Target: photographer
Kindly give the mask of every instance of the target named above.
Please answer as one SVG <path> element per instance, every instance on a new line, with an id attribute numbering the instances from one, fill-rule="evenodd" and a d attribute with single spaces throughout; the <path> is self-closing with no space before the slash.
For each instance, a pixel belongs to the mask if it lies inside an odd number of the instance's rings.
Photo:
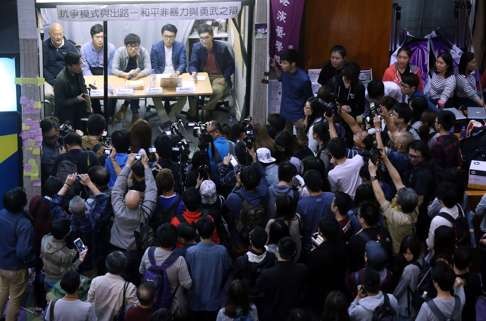
<path id="1" fill-rule="evenodd" d="M 89 116 L 87 123 L 87 134 L 82 137 L 82 147 L 86 150 L 91 150 L 95 152 L 99 158 L 102 156 L 103 150 L 100 146 L 103 144 L 102 139 L 103 134 L 107 128 L 107 124 L 105 119 L 102 115 L 98 114 L 93 114 Z M 101 151 L 101 153 L 98 152 Z"/>
<path id="2" fill-rule="evenodd" d="M 391 294 L 380 292 L 380 277 L 379 273 L 371 268 L 367 268 L 364 272 L 364 277 L 363 284 L 359 286 L 357 295 L 349 307 L 348 311 L 351 321 L 368 321 L 372 320 L 375 312 L 380 306 L 385 305 L 391 308 L 391 319 L 398 314 L 398 304 L 396 298 Z M 389 317 L 388 313 L 385 317 Z"/>
<path id="3" fill-rule="evenodd" d="M 40 126 L 42 131 L 41 162 L 41 184 L 43 187 L 50 173 L 54 172 L 54 167 L 57 156 L 59 155 L 62 147 L 60 143 L 60 133 L 59 122 L 56 117 L 47 117 L 40 121 Z"/>
<path id="4" fill-rule="evenodd" d="M 106 158 L 104 163 L 105 167 L 108 172 L 109 176 L 109 187 L 112 188 L 115 183 L 117 176 L 120 174 L 121 170 L 125 165 L 128 158 L 128 154 L 130 143 L 129 132 L 125 130 L 117 130 L 112 133 L 111 138 L 112 145 L 109 157 Z"/>
<path id="5" fill-rule="evenodd" d="M 418 215 L 418 195 L 413 189 L 405 187 L 397 170 L 392 164 L 385 153 L 382 152 L 382 161 L 386 168 L 392 180 L 397 192 L 391 203 L 386 200 L 383 190 L 377 177 L 377 166 L 370 159 L 368 163 L 368 168 L 375 197 L 380 205 L 385 220 L 385 224 L 390 233 L 393 244 L 393 249 L 395 254 L 399 253 L 401 241 L 405 236 L 413 234 L 414 228 Z"/>
<path id="6" fill-rule="evenodd" d="M 98 160 L 95 154 L 91 151 L 85 151 L 82 147 L 82 137 L 75 133 L 69 133 L 64 139 L 64 145 L 67 152 L 59 155 L 56 159 L 52 175 L 54 175 L 62 180 L 65 180 L 68 174 L 76 173 L 83 174 L 88 172 L 88 170 L 91 166 L 98 165 Z"/>
<path id="7" fill-rule="evenodd" d="M 363 113 L 365 105 L 365 89 L 359 80 L 360 67 L 355 63 L 347 63 L 343 68 L 341 73 L 335 76 L 337 85 L 333 88 L 335 96 L 336 96 L 343 109 L 355 117 Z"/>
<path id="8" fill-rule="evenodd" d="M 207 123 L 207 130 L 208 134 L 212 137 L 213 141 L 214 148 L 208 148 L 208 153 L 210 165 L 211 175 L 216 176 L 217 174 L 217 164 L 223 161 L 224 157 L 229 154 L 234 154 L 235 147 L 233 142 L 228 139 L 222 135 L 222 129 L 221 124 L 214 120 Z"/>
<path id="9" fill-rule="evenodd" d="M 183 181 L 182 177 L 183 173 L 182 171 L 181 164 L 177 163 L 172 160 L 172 149 L 173 145 L 170 137 L 164 134 L 157 137 L 154 143 L 154 147 L 156 148 L 156 152 L 158 156 L 158 159 L 156 167 L 159 167 L 163 169 L 170 169 L 172 173 L 174 181 L 174 191 L 181 194 L 183 187 Z"/>

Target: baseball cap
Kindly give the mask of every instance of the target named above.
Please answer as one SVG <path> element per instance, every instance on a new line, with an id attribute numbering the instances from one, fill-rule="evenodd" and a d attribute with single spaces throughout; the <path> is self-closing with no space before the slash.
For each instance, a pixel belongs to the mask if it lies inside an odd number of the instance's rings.
<path id="1" fill-rule="evenodd" d="M 200 189 L 201 199 L 201 203 L 204 204 L 213 204 L 216 202 L 217 198 L 217 194 L 216 187 L 215 183 L 211 180 L 204 180 L 201 184 Z"/>
<path id="2" fill-rule="evenodd" d="M 262 163 L 267 164 L 275 162 L 276 160 L 273 156 L 272 158 L 271 152 L 268 148 L 264 147 L 260 147 L 262 148 L 258 148 L 256 152 L 257 158 L 258 161 Z"/>

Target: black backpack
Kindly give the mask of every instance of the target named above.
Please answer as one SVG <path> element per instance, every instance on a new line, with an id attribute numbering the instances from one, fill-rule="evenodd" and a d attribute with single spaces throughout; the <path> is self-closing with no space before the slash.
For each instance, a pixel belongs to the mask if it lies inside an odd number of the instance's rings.
<path id="1" fill-rule="evenodd" d="M 239 192 L 234 192 L 241 200 L 241 205 L 240 214 L 236 222 L 235 226 L 236 230 L 242 239 L 246 241 L 248 240 L 248 236 L 250 231 L 257 226 L 265 227 L 267 221 L 266 210 L 265 206 L 259 201 L 258 204 L 253 204 L 246 200 Z"/>
<path id="2" fill-rule="evenodd" d="M 458 209 L 459 214 L 456 219 L 449 214 L 445 212 L 441 212 L 437 215 L 449 221 L 452 225 L 455 233 L 456 243 L 458 245 L 470 247 L 470 241 L 469 224 L 466 217 L 465 213 L 460 205 L 456 205 Z"/>
<path id="3" fill-rule="evenodd" d="M 429 308 L 434 315 L 437 320 L 442 321 L 457 321 L 461 320 L 462 316 L 461 310 L 461 305 L 460 300 L 458 296 L 454 296 L 455 301 L 454 305 L 453 310 L 450 316 L 445 316 L 443 312 L 439 309 L 433 300 L 426 301 Z"/>
<path id="4" fill-rule="evenodd" d="M 383 293 L 384 298 L 384 302 L 382 304 L 375 308 L 375 309 L 372 316 L 372 321 L 392 321 L 396 320 L 396 313 L 392 306 L 391 306 L 388 295 L 385 293 Z"/>

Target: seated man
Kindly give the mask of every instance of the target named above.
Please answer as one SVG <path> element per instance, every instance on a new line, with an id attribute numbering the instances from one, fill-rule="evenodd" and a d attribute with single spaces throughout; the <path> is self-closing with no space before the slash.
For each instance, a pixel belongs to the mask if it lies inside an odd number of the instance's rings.
<path id="1" fill-rule="evenodd" d="M 49 96 L 53 96 L 53 88 L 55 79 L 58 74 L 64 67 L 64 57 L 68 52 L 75 53 L 79 53 L 73 41 L 68 40 L 64 37 L 64 33 L 62 25 L 58 23 L 54 23 L 50 25 L 48 32 L 49 34 L 49 38 L 43 41 L 43 74 L 46 81 L 45 92 L 46 97 Z"/>
<path id="2" fill-rule="evenodd" d="M 59 73 L 56 78 L 54 87 L 55 101 L 55 113 L 61 122 L 70 122 L 75 129 L 81 129 L 81 118 L 85 116 L 91 108 L 90 105 L 90 99 L 86 92 L 86 87 L 84 79 L 82 75 L 81 62 L 81 56 L 77 53 L 68 52 L 64 57 L 65 63 L 65 67 Z"/>
<path id="3" fill-rule="evenodd" d="M 185 72 L 186 68 L 186 56 L 185 47 L 182 43 L 175 41 L 177 29 L 173 24 L 166 24 L 161 28 L 162 40 L 153 45 L 151 51 L 150 55 L 153 72 L 157 74 L 179 75 Z M 154 103 L 158 111 L 161 120 L 165 118 L 165 113 L 171 120 L 175 120 L 175 116 L 179 114 L 184 106 L 187 98 L 185 97 L 178 97 L 176 104 L 170 107 L 170 111 L 165 109 L 160 98 L 154 98 Z M 166 100 L 167 105 L 170 100 Z"/>
<path id="4" fill-rule="evenodd" d="M 95 75 L 103 75 L 104 61 L 104 54 L 103 50 L 104 44 L 104 32 L 102 24 L 94 24 L 90 30 L 91 40 L 83 45 L 80 50 L 81 54 L 82 70 L 84 76 Z M 111 74 L 111 64 L 115 50 L 115 46 L 108 42 L 108 74 Z M 93 112 L 101 114 L 100 99 L 96 99 L 92 101 Z M 110 116 L 114 113 L 114 108 L 117 100 L 112 100 L 110 106 L 110 111 L 105 111 L 105 115 Z"/>
<path id="5" fill-rule="evenodd" d="M 138 35 L 130 33 L 125 37 L 124 42 L 125 46 L 118 48 L 115 52 L 112 64 L 112 71 L 113 75 L 124 78 L 128 80 L 137 80 L 151 74 L 152 70 L 149 53 L 145 48 L 141 46 L 141 40 Z M 136 121 L 139 117 L 139 99 L 132 99 L 134 100 L 125 101 L 120 110 L 114 116 L 115 122 L 124 119 L 129 102 L 132 113 L 132 123 Z"/>
<path id="6" fill-rule="evenodd" d="M 204 24 L 199 26 L 198 31 L 201 42 L 193 45 L 189 67 L 189 72 L 194 75 L 198 72 L 208 72 L 214 94 L 203 109 L 210 111 L 214 110 L 219 100 L 223 98 L 227 89 L 232 88 L 231 77 L 235 70 L 234 59 L 227 45 L 223 42 L 213 39 L 213 31 L 211 26 Z M 193 118 L 197 118 L 197 110 L 196 108 L 197 98 L 192 96 L 189 100 L 190 105 L 189 116 Z"/>
<path id="7" fill-rule="evenodd" d="M 402 97 L 401 102 L 410 104 L 411 100 L 416 97 L 423 97 L 423 96 L 418 89 L 419 88 L 420 80 L 417 75 L 413 74 L 414 73 L 410 73 L 408 74 L 404 74 L 401 81 L 400 86 Z"/>

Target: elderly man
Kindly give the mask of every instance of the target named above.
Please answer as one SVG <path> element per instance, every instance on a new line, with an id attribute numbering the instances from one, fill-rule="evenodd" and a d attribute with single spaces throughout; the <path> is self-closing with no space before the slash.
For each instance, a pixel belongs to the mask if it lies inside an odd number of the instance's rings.
<path id="1" fill-rule="evenodd" d="M 141 161 L 145 170 L 145 191 L 143 195 L 140 191 L 130 190 L 126 191 L 128 187 L 127 182 L 132 166 L 135 162 L 135 154 L 130 154 L 126 163 L 120 174 L 117 178 L 112 191 L 112 204 L 115 215 L 113 226 L 111 232 L 111 238 L 110 243 L 115 247 L 122 250 L 126 250 L 135 246 L 135 241 L 134 232 L 139 231 L 140 225 L 150 218 L 156 206 L 157 194 L 157 189 L 155 180 L 150 167 L 147 155 L 143 153 Z"/>
<path id="2" fill-rule="evenodd" d="M 64 57 L 68 52 L 75 53 L 79 53 L 74 43 L 70 40 L 67 40 L 64 36 L 64 31 L 62 25 L 58 23 L 52 23 L 48 30 L 49 38 L 43 41 L 43 74 L 46 81 L 45 88 L 45 95 L 51 97 L 54 95 L 53 88 L 57 74 L 64 68 Z"/>
<path id="3" fill-rule="evenodd" d="M 141 40 L 138 35 L 130 33 L 124 39 L 124 46 L 117 49 L 115 52 L 112 64 L 112 71 L 113 75 L 130 80 L 136 80 L 145 77 L 150 74 L 151 74 L 152 70 L 149 52 L 145 48 L 141 46 Z M 134 99 L 126 102 L 122 105 L 120 111 L 116 113 L 114 117 L 117 122 L 124 118 L 127 108 L 129 102 L 132 113 L 132 123 L 136 121 L 139 117 L 139 99 Z"/>

